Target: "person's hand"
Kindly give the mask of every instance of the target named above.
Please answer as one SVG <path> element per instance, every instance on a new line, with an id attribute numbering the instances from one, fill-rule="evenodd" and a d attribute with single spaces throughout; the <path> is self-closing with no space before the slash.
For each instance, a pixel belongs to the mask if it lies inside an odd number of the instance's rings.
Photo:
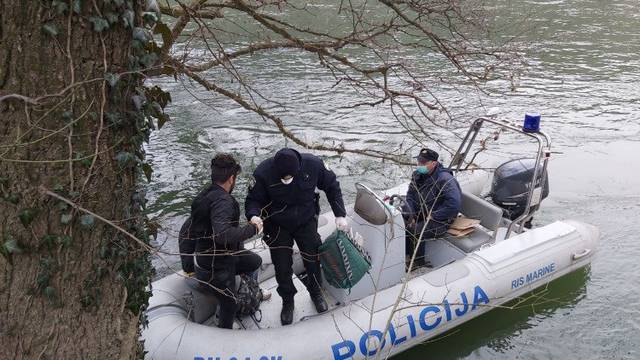
<path id="1" fill-rule="evenodd" d="M 348 231 L 348 223 L 345 217 L 336 217 L 335 220 L 336 228 L 339 230 L 346 232 Z"/>
<path id="2" fill-rule="evenodd" d="M 263 231 L 263 222 L 261 218 L 257 216 L 253 216 L 250 220 L 250 224 L 251 224 L 255 226 L 257 230 L 257 234 L 261 234 Z"/>

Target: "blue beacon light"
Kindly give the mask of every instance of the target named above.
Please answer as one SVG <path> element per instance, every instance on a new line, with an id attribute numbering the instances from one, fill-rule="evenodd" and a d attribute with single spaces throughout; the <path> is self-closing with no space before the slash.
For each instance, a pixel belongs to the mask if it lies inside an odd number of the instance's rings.
<path id="1" fill-rule="evenodd" d="M 525 132 L 534 133 L 539 131 L 541 115 L 538 113 L 526 113 L 525 116 L 523 127 L 523 131 Z"/>

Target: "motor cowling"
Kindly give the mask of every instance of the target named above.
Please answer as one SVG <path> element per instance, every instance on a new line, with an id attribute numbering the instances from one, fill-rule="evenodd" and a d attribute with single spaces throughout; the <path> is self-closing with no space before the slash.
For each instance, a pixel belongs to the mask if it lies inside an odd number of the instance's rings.
<path id="1" fill-rule="evenodd" d="M 535 159 L 516 159 L 501 164 L 495 171 L 490 192 L 490 196 L 493 202 L 504 209 L 508 218 L 514 220 L 525 212 L 529 192 L 535 166 Z M 549 185 L 547 173 L 542 174 L 543 169 L 543 165 L 539 164 L 538 177 L 535 183 L 535 187 L 539 187 L 542 180 L 545 182 L 541 191 L 540 202 L 549 195 Z M 535 203 L 535 195 L 532 201 L 532 210 L 536 210 L 539 206 L 539 202 Z"/>

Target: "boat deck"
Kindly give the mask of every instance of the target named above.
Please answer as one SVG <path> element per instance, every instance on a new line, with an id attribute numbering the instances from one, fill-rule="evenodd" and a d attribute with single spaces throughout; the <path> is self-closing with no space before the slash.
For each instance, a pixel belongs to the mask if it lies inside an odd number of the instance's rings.
<path id="1" fill-rule="evenodd" d="M 254 330 L 259 329 L 282 327 L 280 320 L 280 314 L 282 306 L 281 298 L 276 291 L 277 285 L 275 277 L 272 277 L 260 283 L 261 288 L 269 291 L 272 295 L 270 299 L 261 303 L 260 308 L 260 312 L 253 317 L 246 316 L 236 320 L 234 323 L 234 329 Z M 318 315 L 305 287 L 303 283 L 298 276 L 294 276 L 293 281 L 297 291 L 295 298 L 294 323 L 313 317 Z M 328 293 L 324 292 L 325 299 L 329 307 L 329 312 L 339 306 L 334 298 Z M 215 315 L 204 322 L 203 325 L 215 326 Z"/>

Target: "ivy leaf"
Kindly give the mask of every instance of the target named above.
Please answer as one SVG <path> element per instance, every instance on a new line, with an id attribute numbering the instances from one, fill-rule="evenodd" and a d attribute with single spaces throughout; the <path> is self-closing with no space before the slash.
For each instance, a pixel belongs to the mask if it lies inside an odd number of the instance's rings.
<path id="1" fill-rule="evenodd" d="M 118 22 L 118 15 L 115 13 L 111 12 L 107 12 L 106 14 L 105 12 L 105 17 L 106 17 L 109 24 L 112 25 Z"/>
<path id="2" fill-rule="evenodd" d="M 15 239 L 11 237 L 10 237 L 4 241 L 3 246 L 3 252 L 7 254 L 22 253 L 22 250 Z"/>
<path id="3" fill-rule="evenodd" d="M 73 116 L 73 113 L 69 110 L 67 110 L 62 113 L 62 115 L 63 119 L 67 121 L 68 121 L 72 120 Z"/>
<path id="4" fill-rule="evenodd" d="M 154 53 L 149 53 L 140 57 L 139 61 L 143 66 L 148 68 L 149 67 L 153 66 L 158 60 L 158 55 Z"/>
<path id="5" fill-rule="evenodd" d="M 58 239 L 58 236 L 53 234 L 46 234 L 41 238 L 41 242 L 49 249 L 53 248 L 56 243 Z"/>
<path id="6" fill-rule="evenodd" d="M 120 75 L 118 74 L 109 73 L 105 73 L 104 77 L 105 79 L 113 89 L 120 79 Z"/>
<path id="7" fill-rule="evenodd" d="M 56 298 L 56 294 L 55 289 L 51 286 L 46 286 L 43 291 L 43 295 L 50 301 L 54 301 Z"/>
<path id="8" fill-rule="evenodd" d="M 134 12 L 131 10 L 125 10 L 122 16 L 123 22 L 125 27 L 130 28 L 132 28 L 134 24 Z"/>
<path id="9" fill-rule="evenodd" d="M 159 20 L 155 12 L 145 12 L 142 14 L 144 22 L 147 24 L 151 24 L 155 23 Z"/>
<path id="10" fill-rule="evenodd" d="M 145 88 L 145 92 L 148 97 L 154 100 L 159 103 L 163 110 L 167 105 L 167 104 L 171 102 L 171 97 L 170 93 L 163 90 L 158 86 L 154 86 L 150 88 Z"/>
<path id="11" fill-rule="evenodd" d="M 71 245 L 72 239 L 69 235 L 61 235 L 63 236 L 59 236 L 58 239 L 59 243 L 64 247 L 67 247 Z"/>
<path id="12" fill-rule="evenodd" d="M 99 17 L 95 17 L 93 16 L 89 18 L 89 20 L 93 25 L 93 29 L 94 31 L 99 33 L 109 28 L 109 23 L 106 19 Z"/>
<path id="13" fill-rule="evenodd" d="M 65 2 L 57 0 L 53 0 L 52 4 L 56 9 L 57 14 L 60 15 L 68 11 L 68 6 Z"/>
<path id="14" fill-rule="evenodd" d="M 58 31 L 56 25 L 52 23 L 47 23 L 42 26 L 42 31 L 47 34 L 53 37 L 57 36 L 58 35 Z"/>
<path id="15" fill-rule="evenodd" d="M 161 113 L 157 115 L 158 121 L 158 126 L 159 130 L 163 125 L 170 120 L 170 118 L 167 114 L 163 113 Z"/>
<path id="16" fill-rule="evenodd" d="M 161 34 L 163 42 L 163 44 L 167 44 L 171 42 L 172 35 L 170 29 L 166 24 L 162 22 L 159 22 L 155 25 L 153 30 L 154 34 Z"/>
<path id="17" fill-rule="evenodd" d="M 128 152 L 119 152 L 115 157 L 115 159 L 118 163 L 119 167 L 122 168 L 126 167 L 130 162 L 135 161 L 135 156 L 132 154 Z"/>
<path id="18" fill-rule="evenodd" d="M 16 193 L 12 193 L 8 195 L 7 195 L 5 199 L 7 201 L 15 205 L 16 205 L 19 203 L 21 196 L 20 198 L 20 194 Z"/>
<path id="19" fill-rule="evenodd" d="M 131 98 L 137 110 L 141 110 L 143 106 L 145 101 L 146 101 L 142 96 L 138 95 L 133 95 Z"/>
<path id="20" fill-rule="evenodd" d="M 35 209 L 27 208 L 29 209 L 24 209 L 19 212 L 18 216 L 22 224 L 26 227 L 32 222 L 35 217 L 37 213 Z"/>
<path id="21" fill-rule="evenodd" d="M 150 181 L 151 183 L 151 179 L 153 171 L 153 170 L 150 164 L 148 163 L 143 163 L 142 165 L 142 169 L 149 183 Z"/>
<path id="22" fill-rule="evenodd" d="M 94 216 L 87 214 L 80 216 L 80 222 L 81 226 L 87 229 L 89 229 L 93 227 L 95 222 L 95 220 Z"/>
<path id="23" fill-rule="evenodd" d="M 82 6 L 81 1 L 83 0 L 74 0 L 73 3 L 73 10 L 76 14 L 80 14 Z"/>
<path id="24" fill-rule="evenodd" d="M 147 31 L 146 29 L 138 27 L 134 27 L 132 34 L 133 39 L 145 43 L 151 40 L 151 36 Z"/>
<path id="25" fill-rule="evenodd" d="M 63 225 L 68 225 L 71 221 L 73 217 L 72 214 L 68 213 L 67 214 L 63 214 L 61 217 L 61 220 L 60 220 Z"/>

